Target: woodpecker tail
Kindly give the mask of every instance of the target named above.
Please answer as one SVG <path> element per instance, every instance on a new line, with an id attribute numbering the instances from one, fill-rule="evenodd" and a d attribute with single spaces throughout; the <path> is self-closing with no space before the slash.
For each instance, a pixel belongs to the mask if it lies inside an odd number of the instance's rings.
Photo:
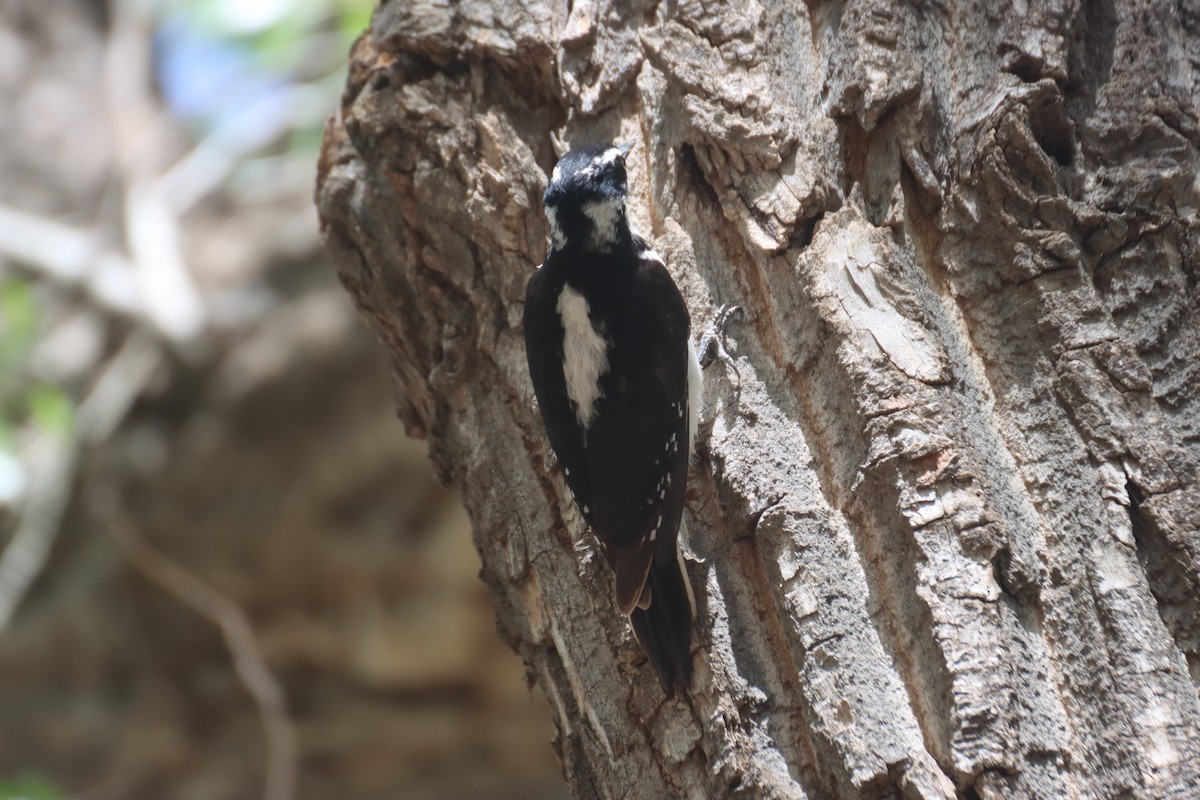
<path id="1" fill-rule="evenodd" d="M 677 557 L 665 564 L 652 563 L 647 580 L 650 590 L 649 608 L 635 607 L 630 615 L 631 624 L 637 640 L 651 662 L 666 695 L 672 697 L 677 686 L 682 686 L 685 691 L 690 690 L 692 675 L 691 645 L 694 616 L 694 600 L 684 567 L 682 556 L 677 552 Z"/>

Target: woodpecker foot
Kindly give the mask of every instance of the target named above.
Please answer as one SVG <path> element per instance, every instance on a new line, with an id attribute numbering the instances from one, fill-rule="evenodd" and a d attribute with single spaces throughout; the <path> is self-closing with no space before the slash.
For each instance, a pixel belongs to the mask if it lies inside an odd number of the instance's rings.
<path id="1" fill-rule="evenodd" d="M 741 377 L 734 361 L 728 352 L 724 343 L 727 333 L 727 329 L 734 316 L 744 317 L 744 309 L 740 306 L 723 305 L 718 310 L 716 318 L 701 337 L 698 357 L 701 368 L 706 369 L 715 361 L 719 359 L 724 362 L 733 373 L 736 378 L 735 389 L 740 392 Z"/>

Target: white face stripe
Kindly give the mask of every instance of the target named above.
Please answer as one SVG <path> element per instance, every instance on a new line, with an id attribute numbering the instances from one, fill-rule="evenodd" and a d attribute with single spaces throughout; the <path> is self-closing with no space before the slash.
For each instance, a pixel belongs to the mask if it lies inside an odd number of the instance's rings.
<path id="1" fill-rule="evenodd" d="M 587 300 L 577 291 L 568 285 L 564 285 L 557 303 L 557 310 L 560 316 L 564 332 L 563 368 L 568 397 L 574 405 L 577 420 L 584 429 L 588 429 L 596 411 L 595 404 L 602 395 L 599 380 L 608 370 L 607 343 L 602 334 L 591 322 Z"/>
<path id="2" fill-rule="evenodd" d="M 608 249 L 617 238 L 618 222 L 624 211 L 624 201 L 619 198 L 608 198 L 584 204 L 582 208 L 583 213 L 592 221 L 591 246 L 596 249 Z"/>
<path id="3" fill-rule="evenodd" d="M 625 209 L 624 196 L 597 200 L 584 204 L 581 210 L 591 223 L 588 246 L 603 251 L 609 250 L 617 238 L 618 224 L 623 217 Z M 566 180 L 568 192 L 571 185 L 587 186 L 586 182 L 624 158 L 621 150 L 616 147 L 610 147 L 594 157 L 584 166 L 565 176 L 560 162 L 552 169 L 551 186 L 560 185 Z M 560 248 L 566 246 L 567 238 L 558 222 L 557 209 L 546 205 L 546 215 L 551 228 L 553 246 Z M 588 188 L 587 193 L 594 194 L 594 190 Z M 584 183 L 579 185 L 579 179 L 583 179 Z"/>
<path id="4" fill-rule="evenodd" d="M 566 242 L 566 238 L 558 224 L 556 208 L 550 206 L 545 206 L 545 214 L 550 226 L 553 245 L 557 248 L 565 247 Z"/>

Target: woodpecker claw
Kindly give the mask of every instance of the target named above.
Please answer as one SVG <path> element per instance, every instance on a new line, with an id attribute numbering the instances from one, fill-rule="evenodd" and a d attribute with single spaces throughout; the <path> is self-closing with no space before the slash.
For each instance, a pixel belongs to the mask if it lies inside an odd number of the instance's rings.
<path id="1" fill-rule="evenodd" d="M 718 310 L 716 318 L 701 337 L 699 359 L 700 366 L 705 370 L 718 358 L 726 364 L 736 377 L 735 390 L 740 391 L 741 376 L 734 361 L 728 352 L 724 344 L 724 340 L 727 334 L 727 328 L 734 315 L 744 317 L 744 309 L 740 306 L 732 305 L 722 305 Z"/>

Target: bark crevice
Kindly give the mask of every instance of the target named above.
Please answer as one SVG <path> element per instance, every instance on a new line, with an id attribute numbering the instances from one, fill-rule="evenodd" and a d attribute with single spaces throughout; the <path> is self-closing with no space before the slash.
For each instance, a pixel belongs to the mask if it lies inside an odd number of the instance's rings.
<path id="1" fill-rule="evenodd" d="M 317 201 L 346 286 L 395 360 L 401 418 L 429 438 L 445 476 L 463 490 L 507 636 L 532 663 L 569 730 L 563 769 L 579 796 L 872 797 L 896 791 L 908 798 L 1157 797 L 1199 795 L 1200 568 L 1200 328 L 1197 202 L 1196 37 L 1170 2 L 1037 6 L 1001 16 L 977 7 L 913 8 L 875 0 L 796 7 L 637 3 L 619 6 L 449 7 L 415 2 L 387 4 L 356 51 L 347 98 L 328 132 Z M 524 368 L 520 326 L 524 281 L 547 245 L 538 202 L 558 142 L 637 139 L 630 169 L 632 219 L 664 256 L 688 302 L 696 338 L 724 305 L 746 310 L 724 332 L 730 363 L 708 368 L 700 456 L 691 469 L 687 517 L 692 580 L 700 606 L 693 705 L 662 703 L 612 607 L 610 581 L 548 461 Z M 531 642 L 569 657 L 550 670 Z M 559 635 L 546 634 L 550 606 Z"/>

